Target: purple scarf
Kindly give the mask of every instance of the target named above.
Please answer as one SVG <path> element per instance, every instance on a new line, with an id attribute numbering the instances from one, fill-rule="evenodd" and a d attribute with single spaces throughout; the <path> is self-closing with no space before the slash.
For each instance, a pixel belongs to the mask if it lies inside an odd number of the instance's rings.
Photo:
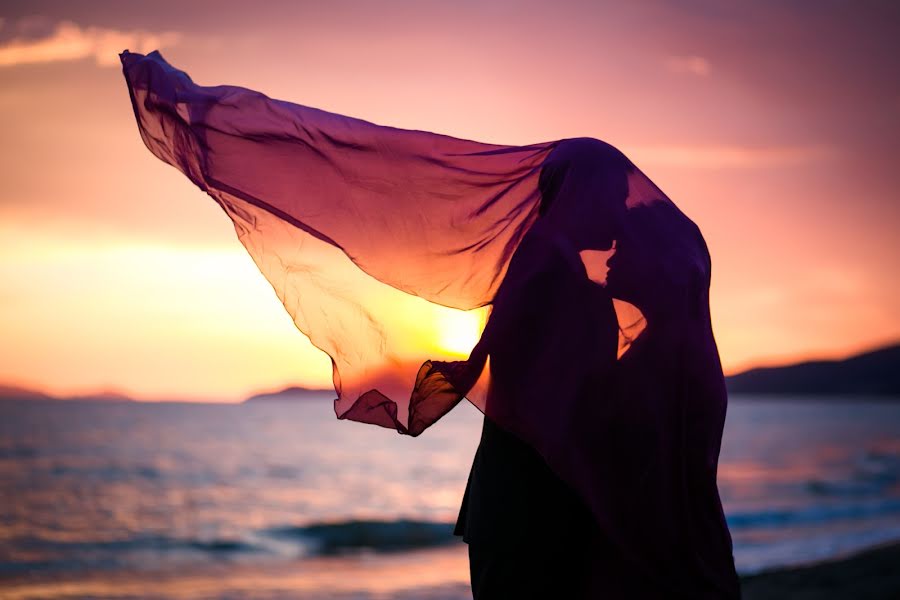
<path id="1" fill-rule="evenodd" d="M 140 133 L 151 153 L 180 170 L 219 204 L 233 222 L 238 236 L 304 335 L 332 358 L 337 418 L 376 424 L 416 437 L 466 397 L 496 423 L 533 446 L 557 474 L 583 497 L 616 550 L 668 598 L 737 598 L 731 541 L 716 488 L 716 472 L 727 399 L 709 312 L 710 259 L 701 232 L 630 160 L 612 146 L 587 137 L 521 146 L 492 145 L 425 132 L 388 127 L 279 100 L 238 86 L 198 86 L 155 51 L 146 56 L 126 51 L 120 55 Z M 429 309 L 455 313 L 488 306 L 491 314 L 469 357 L 442 350 L 430 328 Z"/>

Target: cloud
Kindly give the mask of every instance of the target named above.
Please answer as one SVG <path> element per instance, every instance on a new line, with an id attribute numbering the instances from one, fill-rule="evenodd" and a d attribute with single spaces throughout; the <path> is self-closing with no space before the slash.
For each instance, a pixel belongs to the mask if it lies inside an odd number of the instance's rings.
<path id="1" fill-rule="evenodd" d="M 759 168 L 796 166 L 827 161 L 835 157 L 837 152 L 834 148 L 826 145 L 779 146 L 769 147 L 748 147 L 733 145 L 710 145 L 704 146 L 671 145 L 667 146 L 631 147 L 625 154 L 634 155 L 639 161 L 660 165 L 701 168 Z"/>
<path id="2" fill-rule="evenodd" d="M 709 75 L 711 71 L 711 67 L 708 60 L 699 56 L 670 56 L 665 61 L 665 66 L 671 72 L 677 74 L 684 74 L 704 77 Z"/>
<path id="3" fill-rule="evenodd" d="M 60 21 L 49 31 L 37 37 L 18 36 L 0 43 L 0 67 L 69 61 L 91 58 L 100 66 L 115 66 L 119 64 L 118 53 L 125 49 L 143 53 L 162 47 L 176 44 L 181 36 L 176 32 L 151 32 L 143 30 L 120 30 L 96 27 L 82 27 L 70 21 Z M 0 18 L 0 29 L 5 24 Z"/>

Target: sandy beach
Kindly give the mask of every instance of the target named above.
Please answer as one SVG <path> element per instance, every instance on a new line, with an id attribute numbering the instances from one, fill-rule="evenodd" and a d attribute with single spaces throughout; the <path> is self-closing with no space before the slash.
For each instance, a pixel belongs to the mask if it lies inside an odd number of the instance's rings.
<path id="1" fill-rule="evenodd" d="M 769 571 L 757 575 L 742 577 L 742 589 L 745 600 L 823 600 L 852 598 L 856 600 L 883 600 L 900 598 L 900 543 L 893 543 L 865 551 L 840 560 L 829 561 L 805 567 Z"/>

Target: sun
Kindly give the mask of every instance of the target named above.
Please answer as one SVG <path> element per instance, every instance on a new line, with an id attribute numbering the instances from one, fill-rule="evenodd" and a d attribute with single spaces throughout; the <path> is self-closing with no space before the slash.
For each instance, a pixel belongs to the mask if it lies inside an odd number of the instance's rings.
<path id="1" fill-rule="evenodd" d="M 467 356 L 478 341 L 485 324 L 487 313 L 487 309 L 478 309 L 467 311 L 446 308 L 439 313 L 435 322 L 437 331 L 437 344 L 441 349 L 454 356 Z"/>

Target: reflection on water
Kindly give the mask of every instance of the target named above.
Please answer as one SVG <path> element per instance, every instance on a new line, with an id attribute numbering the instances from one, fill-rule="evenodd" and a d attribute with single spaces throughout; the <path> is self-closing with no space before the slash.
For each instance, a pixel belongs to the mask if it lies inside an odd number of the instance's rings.
<path id="1" fill-rule="evenodd" d="M 405 597 L 468 597 L 465 547 L 449 535 L 480 431 L 480 412 L 463 404 L 418 439 L 369 426 L 335 420 L 329 394 L 318 400 L 237 405 L 102 403 L 0 403 L 0 574 L 7 594 L 92 596 L 114 585 L 119 596 L 195 597 L 228 594 L 244 597 L 243 586 L 254 586 L 256 597 L 276 597 L 287 589 L 293 597 Z M 900 405 L 852 400 L 822 402 L 736 398 L 730 403 L 719 473 L 720 488 L 734 539 L 737 564 L 744 571 L 832 556 L 900 536 Z"/>
<path id="2" fill-rule="evenodd" d="M 214 598 L 321 600 L 471 600 L 465 547 L 455 546 L 443 549 L 418 551 L 400 554 L 366 554 L 334 558 L 317 558 L 300 561 L 252 564 L 222 561 L 194 566 L 190 569 L 88 572 L 75 577 L 59 574 L 36 581 L 13 580 L 0 594 L 6 600 L 23 600 L 27 598 L 156 598 L 179 599 Z"/>
<path id="3" fill-rule="evenodd" d="M 849 399 L 820 402 L 805 400 L 737 398 L 729 406 L 719 471 L 719 485 L 735 545 L 735 557 L 740 570 L 747 572 L 766 567 L 805 562 L 841 555 L 888 540 L 900 539 L 900 404 Z"/>

